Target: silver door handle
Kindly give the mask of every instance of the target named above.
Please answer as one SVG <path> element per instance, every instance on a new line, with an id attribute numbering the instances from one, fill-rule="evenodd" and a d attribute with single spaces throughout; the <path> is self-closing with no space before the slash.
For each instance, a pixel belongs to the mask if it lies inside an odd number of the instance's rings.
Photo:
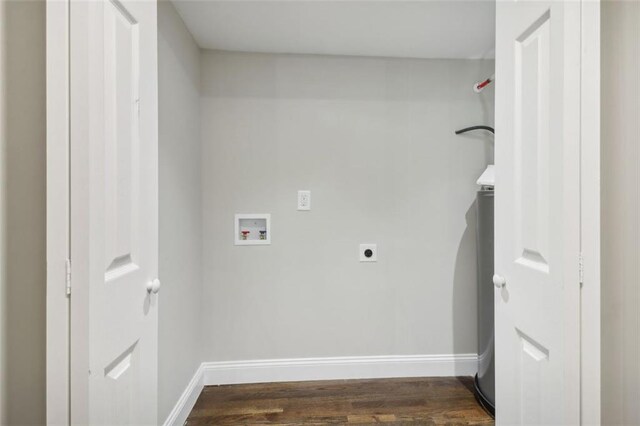
<path id="1" fill-rule="evenodd" d="M 148 282 L 146 288 L 149 293 L 157 294 L 160 290 L 161 284 L 160 279 L 156 278 L 151 281 Z"/>
<path id="2" fill-rule="evenodd" d="M 506 280 L 503 276 L 496 274 L 494 274 L 493 277 L 493 282 L 495 287 L 499 289 L 503 288 L 506 284 Z"/>

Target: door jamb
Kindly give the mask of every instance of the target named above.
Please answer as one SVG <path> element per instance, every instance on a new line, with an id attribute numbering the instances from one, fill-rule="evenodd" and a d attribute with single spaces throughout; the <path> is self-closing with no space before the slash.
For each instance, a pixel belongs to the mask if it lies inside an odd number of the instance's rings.
<path id="1" fill-rule="evenodd" d="M 580 170 L 581 250 L 579 262 L 582 270 L 580 325 L 581 329 L 581 364 L 580 368 L 581 384 L 581 423 L 597 425 L 601 423 L 601 319 L 600 299 L 601 295 L 600 254 L 600 89 L 600 0 L 581 0 L 581 128 Z"/>
<path id="2" fill-rule="evenodd" d="M 69 350 L 70 338 L 70 298 L 67 294 L 67 261 L 70 257 L 70 240 L 69 213 L 70 201 L 69 150 L 70 146 L 69 59 L 69 1 L 47 0 L 46 7 L 46 113 L 47 120 L 46 189 L 46 224 L 47 234 L 46 249 L 47 265 L 46 306 L 46 424 L 70 424 L 70 354 Z"/>

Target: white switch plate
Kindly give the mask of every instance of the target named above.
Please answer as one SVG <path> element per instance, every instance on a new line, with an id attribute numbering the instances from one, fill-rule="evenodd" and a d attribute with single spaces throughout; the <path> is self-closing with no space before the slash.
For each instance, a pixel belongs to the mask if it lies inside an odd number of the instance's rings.
<path id="1" fill-rule="evenodd" d="M 301 190 L 299 191 L 298 192 L 298 210 L 301 211 L 306 211 L 311 210 L 311 195 L 310 191 L 306 190 Z"/>
<path id="2" fill-rule="evenodd" d="M 377 262 L 377 244 L 360 244 L 359 251 L 359 256 L 360 262 Z M 370 249 L 370 253 L 368 252 Z M 369 254 L 369 256 L 366 255 Z"/>

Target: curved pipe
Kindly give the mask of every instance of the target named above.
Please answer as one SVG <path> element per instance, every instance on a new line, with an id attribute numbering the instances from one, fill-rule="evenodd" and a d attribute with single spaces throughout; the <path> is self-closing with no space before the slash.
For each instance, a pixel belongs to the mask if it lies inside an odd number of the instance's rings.
<path id="1" fill-rule="evenodd" d="M 465 128 L 455 131 L 456 136 L 457 135 L 462 134 L 470 131 L 479 130 L 485 130 L 489 131 L 493 134 L 495 134 L 494 128 L 493 128 L 489 126 L 479 125 L 477 126 L 473 126 Z"/>

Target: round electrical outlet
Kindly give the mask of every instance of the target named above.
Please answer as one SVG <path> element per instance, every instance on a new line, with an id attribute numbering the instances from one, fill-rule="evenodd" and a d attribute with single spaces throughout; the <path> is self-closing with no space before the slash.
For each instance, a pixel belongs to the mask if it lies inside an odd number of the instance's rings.
<path id="1" fill-rule="evenodd" d="M 359 258 L 360 262 L 377 262 L 377 255 L 378 257 L 377 248 L 377 244 L 360 244 L 359 249 Z"/>

